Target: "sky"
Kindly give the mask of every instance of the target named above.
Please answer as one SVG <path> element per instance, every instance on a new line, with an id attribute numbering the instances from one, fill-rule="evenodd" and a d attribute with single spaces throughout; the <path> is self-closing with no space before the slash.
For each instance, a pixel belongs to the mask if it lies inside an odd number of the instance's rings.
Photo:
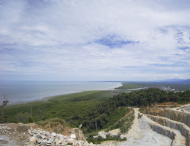
<path id="1" fill-rule="evenodd" d="M 169 79 L 190 79 L 190 0 L 0 0 L 0 80 L 9 80 L 60 81 L 155 81 Z"/>

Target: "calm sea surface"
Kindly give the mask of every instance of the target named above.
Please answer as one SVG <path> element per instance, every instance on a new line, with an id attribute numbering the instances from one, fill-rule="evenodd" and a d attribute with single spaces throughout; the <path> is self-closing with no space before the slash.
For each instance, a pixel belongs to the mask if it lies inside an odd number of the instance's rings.
<path id="1" fill-rule="evenodd" d="M 9 105 L 11 104 L 15 104 L 28 102 L 36 100 L 39 100 L 45 97 L 55 96 L 56 95 L 60 95 L 78 92 L 84 91 L 97 90 L 102 90 L 113 89 L 122 85 L 121 83 L 115 82 L 70 82 L 52 81 L 0 81 L 0 104 L 3 100 L 5 95 L 7 95 L 7 99 L 9 100 Z"/>

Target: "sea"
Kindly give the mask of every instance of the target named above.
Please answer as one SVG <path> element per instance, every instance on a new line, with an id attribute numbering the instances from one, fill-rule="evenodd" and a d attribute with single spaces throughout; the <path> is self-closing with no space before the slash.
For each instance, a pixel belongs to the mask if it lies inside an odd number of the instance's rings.
<path id="1" fill-rule="evenodd" d="M 50 97 L 60 95 L 68 94 L 86 91 L 97 90 L 111 90 L 117 87 L 122 86 L 122 84 L 118 82 L 74 82 L 54 81 L 0 81 L 0 105 L 4 99 L 9 101 L 9 105 L 25 103 L 33 101 L 40 100 L 46 97 Z"/>

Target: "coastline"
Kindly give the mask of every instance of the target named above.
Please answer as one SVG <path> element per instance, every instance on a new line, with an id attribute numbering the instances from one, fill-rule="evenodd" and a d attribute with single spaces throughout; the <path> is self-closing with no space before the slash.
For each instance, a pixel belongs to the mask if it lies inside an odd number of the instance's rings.
<path id="1" fill-rule="evenodd" d="M 122 83 L 118 83 L 118 85 L 113 87 L 108 88 L 99 90 L 86 90 L 77 92 L 73 92 L 59 95 L 45 97 L 39 100 L 31 101 L 33 102 L 37 102 L 37 101 L 41 102 L 45 102 L 52 98 L 59 96 L 65 95 L 69 95 L 72 94 L 85 92 L 90 91 L 103 91 L 110 90 L 114 90 L 119 87 L 122 87 L 124 85 Z"/>
<path id="2" fill-rule="evenodd" d="M 122 87 L 123 86 L 122 82 L 118 82 L 117 85 L 107 88 L 105 88 L 94 90 L 84 90 L 73 92 L 68 93 L 68 92 L 64 94 L 60 94 L 56 95 L 43 97 L 40 99 L 39 99 L 28 101 L 21 102 L 19 101 L 12 104 L 11 103 L 8 105 L 7 106 L 17 105 L 30 103 L 37 102 L 46 102 L 50 99 L 58 96 L 70 95 L 71 94 L 80 93 L 90 91 L 103 91 L 110 90 L 114 90 L 119 87 Z"/>

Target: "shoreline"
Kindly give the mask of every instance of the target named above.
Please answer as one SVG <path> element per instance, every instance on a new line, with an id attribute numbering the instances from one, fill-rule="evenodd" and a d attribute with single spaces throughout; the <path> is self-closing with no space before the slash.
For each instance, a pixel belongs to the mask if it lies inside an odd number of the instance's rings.
<path id="1" fill-rule="evenodd" d="M 76 92 L 69 93 L 58 95 L 45 97 L 39 100 L 35 100 L 35 101 L 44 102 L 48 101 L 50 99 L 58 96 L 67 95 L 78 93 L 86 92 L 91 91 L 101 91 L 112 90 L 116 90 L 116 88 L 124 86 L 122 85 L 124 84 L 120 83 L 120 86 L 115 86 L 107 89 L 103 89 L 99 90 L 101 89 L 97 90 L 87 90 Z M 33 100 L 32 102 L 34 102 Z"/>
<path id="2" fill-rule="evenodd" d="M 24 102 L 21 102 L 19 101 L 15 103 L 7 105 L 8 106 L 17 105 L 30 103 L 37 102 L 46 102 L 50 99 L 58 96 L 68 95 L 72 94 L 85 92 L 92 91 L 101 91 L 112 90 L 116 90 L 116 88 L 121 87 L 123 86 L 122 82 L 118 82 L 118 84 L 112 87 L 100 89 L 94 90 L 84 90 L 73 92 L 63 94 L 55 95 L 51 96 L 43 97 L 40 99 L 33 100 Z"/>

